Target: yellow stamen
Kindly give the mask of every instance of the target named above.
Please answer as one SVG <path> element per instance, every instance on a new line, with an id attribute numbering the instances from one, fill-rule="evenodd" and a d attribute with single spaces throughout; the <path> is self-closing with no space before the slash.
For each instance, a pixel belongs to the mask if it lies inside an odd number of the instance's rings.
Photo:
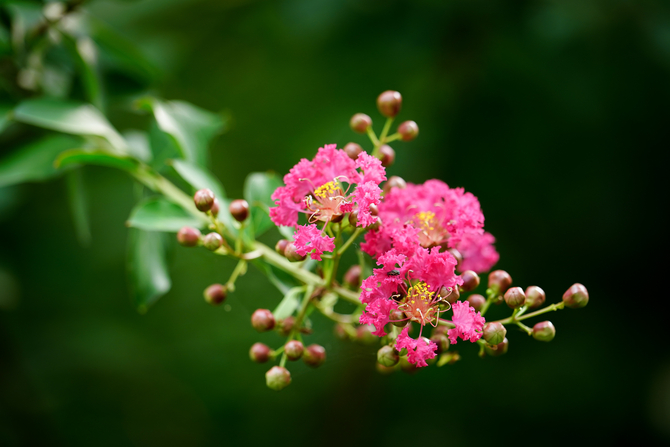
<path id="1" fill-rule="evenodd" d="M 331 193 L 335 193 L 337 191 L 337 187 L 336 187 L 334 182 L 331 181 L 326 183 L 315 190 L 314 195 L 321 198 L 326 198 L 327 195 Z"/>
<path id="2" fill-rule="evenodd" d="M 419 222 L 423 230 L 430 230 L 430 231 L 434 230 L 435 218 L 435 213 L 430 211 L 424 211 L 416 214 L 415 217 Z"/>

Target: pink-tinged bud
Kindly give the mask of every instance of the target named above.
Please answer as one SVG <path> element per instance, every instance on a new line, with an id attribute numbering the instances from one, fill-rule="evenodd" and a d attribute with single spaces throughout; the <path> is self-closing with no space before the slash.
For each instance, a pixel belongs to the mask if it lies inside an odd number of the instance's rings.
<path id="1" fill-rule="evenodd" d="M 348 340 L 349 336 L 347 332 L 344 327 L 340 324 L 339 323 L 335 325 L 334 326 L 334 333 L 337 338 L 341 340 Z"/>
<path id="2" fill-rule="evenodd" d="M 402 97 L 400 93 L 396 91 L 387 90 L 383 92 L 378 96 L 377 101 L 377 105 L 379 110 L 382 115 L 386 117 L 391 118 L 395 117 L 399 112 L 401 108 L 402 102 Z"/>
<path id="3" fill-rule="evenodd" d="M 295 325 L 295 319 L 292 315 L 279 321 L 277 326 L 277 330 L 280 335 L 285 337 L 289 335 L 293 329 Z"/>
<path id="4" fill-rule="evenodd" d="M 515 309 L 520 307 L 524 305 L 526 297 L 524 292 L 522 288 L 518 287 L 514 287 L 507 290 L 504 295 L 504 299 L 509 308 Z"/>
<path id="5" fill-rule="evenodd" d="M 290 373 L 286 368 L 279 366 L 273 366 L 270 370 L 266 372 L 266 383 L 269 388 L 273 390 L 278 391 L 288 386 L 291 382 L 291 377 Z"/>
<path id="6" fill-rule="evenodd" d="M 452 256 L 456 259 L 457 263 L 456 268 L 458 270 L 463 261 L 463 258 L 461 254 L 457 249 L 451 248 L 447 250 L 447 251 L 452 254 Z"/>
<path id="7" fill-rule="evenodd" d="M 391 374 L 395 371 L 395 367 L 388 367 L 381 364 L 377 362 L 376 365 L 376 369 L 380 374 L 387 375 Z"/>
<path id="8" fill-rule="evenodd" d="M 294 243 L 293 242 L 289 242 L 286 246 L 284 252 L 284 254 L 287 259 L 292 262 L 297 262 L 302 261 L 306 259 L 306 255 L 300 255 L 296 252 L 296 248 Z"/>
<path id="9" fill-rule="evenodd" d="M 360 265 L 356 264 L 351 266 L 347 271 L 344 276 L 344 283 L 349 286 L 353 288 L 359 288 L 361 284 L 361 269 Z"/>
<path id="10" fill-rule="evenodd" d="M 252 315 L 251 319 L 251 323 L 255 330 L 259 332 L 265 332 L 271 330 L 275 327 L 275 319 L 271 311 L 267 309 L 257 309 Z"/>
<path id="11" fill-rule="evenodd" d="M 409 321 L 409 320 L 405 314 L 405 313 L 400 310 L 394 310 L 390 312 L 389 318 L 392 324 L 397 327 L 405 327 Z"/>
<path id="12" fill-rule="evenodd" d="M 356 328 L 356 340 L 362 343 L 367 344 L 372 344 L 378 342 L 378 337 L 372 334 L 371 328 L 367 325 L 361 325 Z"/>
<path id="13" fill-rule="evenodd" d="M 284 256 L 285 254 L 285 250 L 290 241 L 289 241 L 285 239 L 280 239 L 277 243 L 275 247 L 275 251 L 281 255 Z"/>
<path id="14" fill-rule="evenodd" d="M 229 206 L 229 210 L 234 219 L 239 222 L 243 222 L 248 218 L 249 214 L 249 205 L 247 201 L 243 199 L 237 199 L 232 201 Z"/>
<path id="15" fill-rule="evenodd" d="M 556 332 L 554 325 L 549 321 L 544 321 L 538 323 L 534 325 L 532 334 L 534 339 L 541 341 L 548 342 L 554 339 Z"/>
<path id="16" fill-rule="evenodd" d="M 580 308 L 586 306 L 588 302 L 589 298 L 588 292 L 586 288 L 581 284 L 575 283 L 565 292 L 562 299 L 565 305 L 570 308 Z"/>
<path id="17" fill-rule="evenodd" d="M 363 152 L 363 148 L 358 144 L 353 142 L 350 142 L 345 145 L 343 149 L 347 156 L 353 160 L 356 160 L 361 153 Z"/>
<path id="18" fill-rule="evenodd" d="M 378 206 L 374 204 L 370 204 L 369 207 L 370 214 L 373 216 L 378 216 L 379 212 Z"/>
<path id="19" fill-rule="evenodd" d="M 436 333 L 434 330 L 430 340 L 437 345 L 437 354 L 441 354 L 449 349 L 450 343 L 448 337 L 442 332 Z"/>
<path id="20" fill-rule="evenodd" d="M 187 247 L 192 247 L 197 246 L 200 240 L 201 236 L 201 232 L 197 229 L 190 227 L 182 227 L 177 234 L 177 239 L 180 245 Z"/>
<path id="21" fill-rule="evenodd" d="M 456 288 L 449 288 L 442 286 L 439 292 L 439 296 L 444 300 L 452 304 L 457 301 L 460 297 L 460 293 L 458 289 Z"/>
<path id="22" fill-rule="evenodd" d="M 326 360 L 326 352 L 324 347 L 317 344 L 312 344 L 306 348 L 302 356 L 303 362 L 309 366 L 314 367 L 318 367 L 322 365 Z"/>
<path id="23" fill-rule="evenodd" d="M 461 290 L 466 292 L 471 291 L 477 288 L 480 283 L 480 279 L 476 272 L 470 270 L 466 270 L 468 271 L 463 272 L 461 276 L 463 280 L 463 283 L 460 288 Z"/>
<path id="24" fill-rule="evenodd" d="M 505 293 L 512 283 L 512 279 L 510 275 L 505 271 L 501 270 L 497 270 L 489 273 L 488 284 L 488 288 L 492 289 L 497 295 L 501 295 Z"/>
<path id="25" fill-rule="evenodd" d="M 406 356 L 402 356 L 404 357 L 401 357 L 399 362 L 401 370 L 406 373 L 411 374 L 413 374 L 417 372 L 419 368 L 416 365 L 409 362 Z"/>
<path id="26" fill-rule="evenodd" d="M 217 217 L 220 211 L 220 206 L 218 200 L 215 198 L 213 203 L 210 209 L 210 212 L 212 216 Z"/>
<path id="27" fill-rule="evenodd" d="M 386 345 L 381 347 L 377 353 L 377 361 L 381 364 L 387 367 L 392 367 L 396 365 L 399 361 L 399 357 L 394 347 Z"/>
<path id="28" fill-rule="evenodd" d="M 379 152 L 382 166 L 386 168 L 390 166 L 394 163 L 395 157 L 395 152 L 389 145 L 383 145 L 379 148 Z"/>
<path id="29" fill-rule="evenodd" d="M 419 129 L 417 123 L 413 121 L 406 121 L 401 123 L 398 128 L 398 132 L 401 136 L 401 140 L 406 141 L 410 141 L 416 138 L 419 133 Z"/>
<path id="30" fill-rule="evenodd" d="M 483 332 L 483 337 L 489 345 L 497 345 L 503 342 L 506 336 L 506 329 L 502 323 L 496 322 L 493 322 L 485 324 Z"/>
<path id="31" fill-rule="evenodd" d="M 362 113 L 354 114 L 350 120 L 350 126 L 352 130 L 358 133 L 366 133 L 368 128 L 372 125 L 372 119 L 367 115 Z"/>
<path id="32" fill-rule="evenodd" d="M 298 360 L 302 357 L 304 350 L 304 346 L 300 341 L 296 340 L 292 340 L 285 344 L 284 348 L 284 352 L 286 353 L 288 359 L 292 361 Z"/>
<path id="33" fill-rule="evenodd" d="M 502 342 L 496 345 L 485 345 L 485 352 L 489 355 L 493 357 L 504 355 L 508 350 L 509 343 L 506 337 Z"/>
<path id="34" fill-rule="evenodd" d="M 350 213 L 348 219 L 351 226 L 356 227 L 358 222 L 358 210 L 355 210 Z"/>
<path id="35" fill-rule="evenodd" d="M 221 235 L 215 232 L 213 232 L 206 235 L 203 239 L 203 243 L 204 247 L 211 251 L 215 251 L 221 247 L 223 243 L 223 239 L 222 239 Z"/>
<path id="36" fill-rule="evenodd" d="M 266 345 L 262 343 L 255 343 L 251 348 L 249 352 L 249 356 L 251 360 L 257 363 L 263 363 L 267 362 L 270 358 L 272 350 Z"/>
<path id="37" fill-rule="evenodd" d="M 472 307 L 478 312 L 482 309 L 486 302 L 486 300 L 482 295 L 476 294 L 471 294 L 467 299 L 467 301 L 470 305 Z"/>
<path id="38" fill-rule="evenodd" d="M 405 189 L 407 185 L 405 181 L 405 180 L 398 176 L 391 176 L 388 180 L 384 185 L 383 190 L 384 194 L 388 194 L 391 189 L 394 188 Z"/>
<path id="39" fill-rule="evenodd" d="M 224 302 L 227 296 L 227 290 L 225 286 L 220 284 L 213 284 L 206 288 L 203 295 L 205 299 L 209 304 L 214 305 L 219 305 Z"/>
<path id="40" fill-rule="evenodd" d="M 375 216 L 374 223 L 367 227 L 368 229 L 373 230 L 379 230 L 381 227 L 382 221 L 380 220 L 382 219 L 377 216 Z"/>
<path id="41" fill-rule="evenodd" d="M 214 193 L 209 189 L 202 189 L 197 191 L 194 195 L 194 202 L 196 207 L 199 211 L 206 212 L 210 210 L 213 205 L 215 198 Z"/>
<path id="42" fill-rule="evenodd" d="M 529 309 L 533 309 L 541 306 L 545 302 L 546 296 L 544 290 L 537 286 L 530 286 L 525 290 L 526 299 L 525 304 Z"/>

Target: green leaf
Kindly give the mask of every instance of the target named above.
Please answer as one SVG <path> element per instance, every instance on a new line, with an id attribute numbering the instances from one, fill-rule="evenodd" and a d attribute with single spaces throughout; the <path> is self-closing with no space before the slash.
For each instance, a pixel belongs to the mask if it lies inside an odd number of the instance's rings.
<path id="1" fill-rule="evenodd" d="M 55 162 L 56 166 L 61 168 L 72 165 L 97 165 L 132 171 L 138 168 L 138 163 L 133 158 L 115 155 L 108 152 L 97 150 L 72 149 L 64 152 L 60 154 Z"/>
<path id="2" fill-rule="evenodd" d="M 223 187 L 215 176 L 205 169 L 182 160 L 171 160 L 170 163 L 180 176 L 196 190 L 206 188 L 210 189 L 219 200 L 225 198 L 225 192 Z"/>
<path id="3" fill-rule="evenodd" d="M 68 196 L 74 224 L 79 243 L 83 246 L 88 246 L 91 239 L 91 234 L 86 191 L 82 171 L 79 169 L 70 171 L 66 175 L 68 191 Z"/>
<path id="4" fill-rule="evenodd" d="M 287 291 L 284 297 L 277 307 L 273 312 L 274 317 L 278 320 L 283 319 L 293 314 L 300 304 L 300 299 L 305 290 L 304 286 L 300 286 L 298 287 L 294 287 Z"/>
<path id="5" fill-rule="evenodd" d="M 146 132 L 131 129 L 124 132 L 122 137 L 127 141 L 129 149 L 129 153 L 136 158 L 147 163 L 152 160 L 152 155 L 149 138 Z"/>
<path id="6" fill-rule="evenodd" d="M 258 237 L 274 225 L 269 216 L 269 207 L 274 206 L 274 202 L 270 197 L 278 187 L 283 185 L 282 179 L 276 174 L 272 172 L 256 172 L 248 175 L 245 181 L 243 194 L 250 206 L 251 222 L 255 236 Z"/>
<path id="7" fill-rule="evenodd" d="M 81 139 L 63 135 L 52 135 L 44 138 L 21 148 L 0 161 L 0 186 L 4 186 L 34 181 L 43 181 L 53 177 L 59 174 L 58 170 L 53 163 L 61 152 L 81 145 Z"/>
<path id="8" fill-rule="evenodd" d="M 145 230 L 171 232 L 178 232 L 182 227 L 187 226 L 197 228 L 201 228 L 203 223 L 187 212 L 181 207 L 163 198 L 147 198 L 134 207 L 127 222 L 128 226 Z"/>
<path id="9" fill-rule="evenodd" d="M 14 111 L 14 120 L 69 134 L 98 136 L 105 139 L 116 149 L 122 152 L 126 152 L 127 144 L 99 110 L 90 104 L 45 98 L 27 100 L 19 104 Z"/>
<path id="10" fill-rule="evenodd" d="M 206 166 L 208 146 L 212 138 L 224 130 L 224 120 L 221 116 L 199 108 L 183 101 L 163 101 L 150 97 L 138 101 L 138 106 L 152 111 L 160 129 L 171 136 L 176 142 L 182 157 L 190 163 L 200 166 Z"/>
<path id="11" fill-rule="evenodd" d="M 129 252 L 128 263 L 131 297 L 139 312 L 143 313 L 162 296 L 171 289 L 171 281 L 168 271 L 166 259 L 165 234 L 132 229 L 129 236 Z"/>
<path id="12" fill-rule="evenodd" d="M 286 294 L 291 289 L 297 286 L 298 284 L 294 277 L 283 271 L 269 264 L 261 259 L 255 259 L 250 261 L 269 278 L 268 279 L 282 294 Z"/>
<path id="13" fill-rule="evenodd" d="M 100 84 L 100 79 L 96 65 L 96 60 L 97 50 L 94 42 L 88 36 L 76 37 L 64 32 L 60 32 L 65 46 L 74 60 L 82 82 L 87 99 L 98 108 L 102 108 L 103 104 L 102 92 Z"/>
<path id="14" fill-rule="evenodd" d="M 0 104 L 0 133 L 10 124 L 11 120 L 11 116 L 12 106 L 5 104 Z"/>
<path id="15" fill-rule="evenodd" d="M 278 227 L 277 227 L 281 235 L 285 237 L 287 240 L 292 241 L 294 240 L 295 228 L 293 227 L 280 226 Z"/>

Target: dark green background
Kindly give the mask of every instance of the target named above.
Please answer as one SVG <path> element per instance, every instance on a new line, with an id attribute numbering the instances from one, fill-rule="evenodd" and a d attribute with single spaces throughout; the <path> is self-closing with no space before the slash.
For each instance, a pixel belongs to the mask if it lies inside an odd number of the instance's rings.
<path id="1" fill-rule="evenodd" d="M 205 305 L 200 293 L 207 285 L 227 279 L 233 264 L 201 250 L 175 248 L 172 255 L 173 290 L 141 317 L 128 300 L 125 273 L 125 221 L 134 203 L 133 183 L 121 173 L 97 167 L 85 170 L 92 213 L 93 243 L 85 249 L 76 242 L 62 180 L 4 191 L 0 223 L 3 308 L 0 312 L 0 445 L 285 445 L 470 445 L 661 444 L 670 438 L 670 362 L 660 307 L 664 300 L 667 225 L 660 217 L 666 206 L 670 83 L 670 9 L 661 1 L 305 0 L 280 1 L 154 0 L 117 2 L 94 0 L 87 10 L 137 43 L 158 69 L 150 88 L 165 98 L 186 100 L 212 111 L 228 110 L 234 119 L 230 131 L 216 140 L 211 151 L 211 167 L 233 197 L 239 196 L 246 172 L 272 169 L 283 174 L 302 157 L 311 158 L 320 145 L 363 140 L 347 128 L 353 112 L 370 113 L 379 132 L 382 121 L 373 102 L 381 90 L 396 89 L 405 97 L 400 119 L 417 120 L 422 133 L 416 141 L 395 145 L 397 162 L 388 172 L 417 183 L 435 177 L 478 195 L 501 256 L 498 267 L 508 270 L 518 286 L 541 285 L 554 303 L 573 282 L 585 283 L 592 298 L 587 308 L 550 314 L 559 335 L 547 345 L 510 329 L 510 353 L 500 358 L 479 360 L 475 346 L 457 344 L 464 360 L 452 366 L 426 368 L 415 375 L 380 376 L 374 369 L 376 347 L 347 344 L 332 337 L 330 323 L 316 318 L 317 332 L 307 340 L 326 346 L 329 360 L 318 370 L 291 364 L 294 383 L 279 394 L 264 388 L 265 365 L 251 364 L 246 351 L 257 340 L 278 346 L 279 336 L 255 333 L 247 322 L 255 307 L 272 307 L 280 295 L 254 270 L 238 281 L 238 291 L 229 298 L 230 311 Z M 143 128 L 148 121 L 124 109 L 139 87 L 110 72 L 106 79 L 111 120 L 121 128 Z"/>

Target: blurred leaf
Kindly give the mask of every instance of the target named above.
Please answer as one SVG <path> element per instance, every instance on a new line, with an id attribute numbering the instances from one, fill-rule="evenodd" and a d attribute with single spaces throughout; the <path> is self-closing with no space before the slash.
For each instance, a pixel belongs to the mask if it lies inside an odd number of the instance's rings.
<path id="1" fill-rule="evenodd" d="M 151 166 L 158 171 L 164 171 L 168 168 L 168 164 L 171 159 L 175 159 L 180 157 L 180 152 L 175 140 L 159 128 L 157 123 L 154 120 L 150 123 L 148 136 L 152 157 L 152 161 Z"/>
<path id="2" fill-rule="evenodd" d="M 220 116 L 182 101 L 163 101 L 150 97 L 138 100 L 138 106 L 152 111 L 160 129 L 171 136 L 175 140 L 183 158 L 193 164 L 201 166 L 206 166 L 208 145 L 212 138 L 224 129 L 224 119 Z"/>
<path id="3" fill-rule="evenodd" d="M 83 85 L 87 100 L 100 109 L 103 107 L 103 101 L 100 80 L 96 67 L 96 56 L 97 50 L 93 41 L 88 36 L 79 37 L 75 37 L 62 32 L 63 43 L 70 53 L 75 62 L 78 71 Z"/>
<path id="4" fill-rule="evenodd" d="M 12 27 L 11 31 L 13 44 L 18 49 L 23 48 L 26 35 L 29 29 L 34 27 L 44 20 L 42 12 L 42 4 L 38 3 L 33 3 L 22 1 L 5 1 L 4 5 L 12 19 Z"/>
<path id="5" fill-rule="evenodd" d="M 294 239 L 295 228 L 293 227 L 279 226 L 277 227 L 281 235 L 285 237 L 288 241 L 293 241 Z"/>
<path id="6" fill-rule="evenodd" d="M 21 148 L 0 161 L 0 186 L 4 186 L 26 182 L 35 181 L 42 181 L 58 175 L 58 169 L 53 165 L 59 154 L 67 150 L 81 145 L 81 139 L 63 135 L 52 135 L 44 138 Z"/>
<path id="7" fill-rule="evenodd" d="M 163 233 L 131 229 L 129 236 L 129 251 L 128 264 L 130 284 L 130 291 L 132 299 L 139 312 L 143 313 L 162 296 L 170 290 L 171 282 L 167 267 L 165 242 Z"/>
<path id="8" fill-rule="evenodd" d="M 291 289 L 298 285 L 297 281 L 293 277 L 282 270 L 278 269 L 262 260 L 263 259 L 255 259 L 250 261 L 269 278 L 268 279 L 282 294 L 286 294 Z"/>
<path id="9" fill-rule="evenodd" d="M 80 149 L 74 149 L 61 153 L 56 160 L 55 165 L 60 168 L 72 165 L 86 164 L 103 166 L 132 171 L 138 168 L 138 163 L 133 158 L 114 155 L 103 151 L 91 151 Z"/>
<path id="10" fill-rule="evenodd" d="M 269 207 L 274 206 L 274 202 L 270 197 L 278 187 L 283 185 L 282 179 L 276 174 L 272 172 L 262 173 L 256 172 L 248 175 L 245 181 L 243 194 L 245 199 L 249 203 L 251 216 L 251 223 L 255 236 L 258 237 L 274 225 L 269 216 Z"/>
<path id="11" fill-rule="evenodd" d="M 128 226 L 146 230 L 172 232 L 178 232 L 182 227 L 187 226 L 197 228 L 201 228 L 203 223 L 187 212 L 181 207 L 163 198 L 147 198 L 134 207 L 127 222 Z"/>
<path id="12" fill-rule="evenodd" d="M 67 172 L 66 176 L 69 202 L 72 214 L 77 237 L 82 246 L 88 246 L 91 239 L 90 225 L 86 192 L 83 176 L 81 169 L 78 169 Z"/>
<path id="13" fill-rule="evenodd" d="M 45 98 L 23 101 L 14 111 L 14 120 L 65 133 L 80 135 L 91 135 L 105 138 L 116 149 L 123 152 L 127 151 L 127 144 L 99 110 L 89 104 Z"/>
<path id="14" fill-rule="evenodd" d="M 128 144 L 128 150 L 131 155 L 140 160 L 147 163 L 152 160 L 152 155 L 149 138 L 146 132 L 131 129 L 124 132 L 123 136 Z"/>
<path id="15" fill-rule="evenodd" d="M 205 169 L 184 161 L 182 160 L 171 160 L 170 163 L 180 176 L 196 190 L 206 188 L 210 189 L 215 195 L 220 202 L 225 196 L 225 192 L 223 187 L 215 176 Z"/>
<path id="16" fill-rule="evenodd" d="M 273 312 L 274 317 L 278 320 L 283 319 L 293 314 L 300 304 L 300 299 L 305 290 L 303 286 L 294 287 L 289 290 L 286 293 L 284 297 L 277 307 Z"/>
<path id="17" fill-rule="evenodd" d="M 13 107 L 9 105 L 5 104 L 0 104 L 0 133 L 10 124 L 11 120 L 11 111 Z"/>

